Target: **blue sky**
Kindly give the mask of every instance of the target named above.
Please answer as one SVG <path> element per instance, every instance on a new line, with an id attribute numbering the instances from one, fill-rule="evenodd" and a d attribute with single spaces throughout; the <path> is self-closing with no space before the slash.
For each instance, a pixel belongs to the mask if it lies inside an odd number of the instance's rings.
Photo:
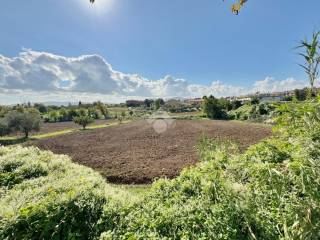
<path id="1" fill-rule="evenodd" d="M 237 17 L 230 12 L 231 1 L 211 0 L 100 0 L 94 7 L 86 0 L 11 0 L 1 2 L 0 15 L 0 28 L 2 32 L 0 44 L 0 55 L 10 59 L 19 55 L 23 48 L 31 49 L 37 52 L 44 52 L 67 58 L 96 54 L 100 56 L 116 70 L 126 74 L 138 74 L 144 78 L 152 80 L 162 79 L 167 75 L 186 80 L 190 84 L 209 86 L 215 80 L 227 85 L 249 88 L 256 82 L 271 76 L 274 81 L 282 81 L 288 78 L 292 78 L 298 81 L 303 81 L 307 78 L 297 64 L 301 60 L 293 49 L 303 37 L 310 36 L 313 31 L 320 29 L 320 0 L 297 1 L 287 0 L 249 0 L 242 12 Z"/>

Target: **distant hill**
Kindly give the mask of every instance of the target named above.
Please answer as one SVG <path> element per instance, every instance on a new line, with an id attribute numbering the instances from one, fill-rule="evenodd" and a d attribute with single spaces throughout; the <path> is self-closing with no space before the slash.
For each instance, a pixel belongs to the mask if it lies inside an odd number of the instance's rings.
<path id="1" fill-rule="evenodd" d="M 38 102 L 45 105 L 46 106 L 68 106 L 69 104 L 73 105 L 77 105 L 79 103 L 77 102 L 68 102 L 60 101 L 62 102 L 56 101 L 51 101 L 47 102 Z"/>

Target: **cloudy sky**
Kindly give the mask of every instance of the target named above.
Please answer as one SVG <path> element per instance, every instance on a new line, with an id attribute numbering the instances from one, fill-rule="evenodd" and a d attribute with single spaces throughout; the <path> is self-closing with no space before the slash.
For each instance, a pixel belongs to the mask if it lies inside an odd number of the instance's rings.
<path id="1" fill-rule="evenodd" d="M 232 1 L 192 0 L 98 0 L 94 6 L 83 0 L 34 0 L 26 1 L 12 0 L 3 2 L 0 11 L 0 26 L 2 31 L 0 45 L 0 104 L 33 101 L 31 102 L 62 101 L 75 102 L 80 100 L 88 102 L 98 100 L 109 102 L 119 102 L 134 98 L 139 99 L 150 97 L 200 97 L 204 95 L 226 96 L 239 95 L 258 91 L 263 92 L 280 91 L 305 87 L 307 83 L 305 75 L 297 64 L 302 61 L 294 48 L 300 40 L 320 28 L 320 16 L 318 12 L 320 5 L 319 0 L 298 1 L 294 3 L 290 0 L 272 0 L 264 1 L 250 0 L 239 16 L 232 15 L 229 8 Z"/>

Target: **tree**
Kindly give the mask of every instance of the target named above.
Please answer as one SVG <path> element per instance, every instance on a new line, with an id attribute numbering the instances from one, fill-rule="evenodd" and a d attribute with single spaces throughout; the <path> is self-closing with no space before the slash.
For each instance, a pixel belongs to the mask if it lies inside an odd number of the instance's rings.
<path id="1" fill-rule="evenodd" d="M 68 110 L 68 116 L 67 117 L 68 121 L 72 121 L 74 117 L 80 116 L 79 115 L 76 109 L 72 108 Z"/>
<path id="2" fill-rule="evenodd" d="M 96 119 L 100 119 L 100 113 L 95 107 L 91 107 L 89 108 L 88 109 L 88 116 L 89 114 L 92 118 Z"/>
<path id="3" fill-rule="evenodd" d="M 155 110 L 158 110 L 160 107 L 160 103 L 157 99 L 154 103 Z"/>
<path id="4" fill-rule="evenodd" d="M 49 112 L 49 118 L 51 122 L 57 122 L 59 117 L 59 115 L 57 111 L 53 111 Z"/>
<path id="5" fill-rule="evenodd" d="M 155 108 L 157 110 L 162 106 L 165 104 L 164 100 L 160 98 L 158 100 L 157 98 L 154 102 Z"/>
<path id="6" fill-rule="evenodd" d="M 94 120 L 91 116 L 87 115 L 79 115 L 81 116 L 74 117 L 73 121 L 77 124 L 81 125 L 83 128 L 83 130 L 85 130 L 87 125 L 89 125 L 89 124 L 94 122 Z"/>
<path id="7" fill-rule="evenodd" d="M 226 118 L 226 114 L 223 108 L 219 102 L 219 99 L 218 99 L 211 95 L 211 96 L 208 97 L 204 96 L 203 99 L 203 110 L 207 117 L 211 119 L 222 119 Z"/>
<path id="8" fill-rule="evenodd" d="M 96 106 L 97 106 L 98 109 L 104 117 L 106 119 L 108 119 L 109 115 L 108 109 L 107 109 L 106 105 L 101 102 L 98 102 Z"/>
<path id="9" fill-rule="evenodd" d="M 228 99 L 222 98 L 219 99 L 219 104 L 224 110 L 228 111 L 232 110 L 232 105 L 231 103 Z"/>
<path id="10" fill-rule="evenodd" d="M 251 99 L 250 104 L 251 102 L 251 105 L 259 104 L 260 101 L 258 97 L 257 96 L 253 96 Z"/>
<path id="11" fill-rule="evenodd" d="M 317 79 L 319 75 L 319 70 L 318 70 L 320 62 L 320 51 L 319 39 L 320 31 L 318 32 L 314 32 L 312 36 L 312 38 L 310 42 L 306 39 L 302 41 L 301 40 L 301 45 L 300 45 L 296 48 L 302 48 L 304 51 L 298 54 L 301 56 L 305 59 L 305 63 L 303 64 L 299 64 L 305 71 L 308 76 L 311 90 L 311 95 L 312 95 L 314 88 L 314 84 Z"/>
<path id="12" fill-rule="evenodd" d="M 233 101 L 232 100 L 231 106 L 232 104 L 232 109 L 235 110 L 241 107 L 242 105 L 241 101 L 237 100 Z"/>
<path id="13" fill-rule="evenodd" d="M 37 108 L 40 113 L 45 113 L 49 110 L 47 108 L 44 104 L 40 104 L 36 103 L 35 102 L 34 107 Z"/>
<path id="14" fill-rule="evenodd" d="M 6 106 L 0 106 L 0 117 L 2 118 L 3 117 L 9 112 L 10 108 Z"/>
<path id="15" fill-rule="evenodd" d="M 61 108 L 59 111 L 59 120 L 60 122 L 67 121 L 68 121 L 68 112 L 65 108 Z"/>
<path id="16" fill-rule="evenodd" d="M 81 116 L 87 116 L 88 115 L 88 111 L 86 109 L 82 108 L 81 107 L 78 111 L 78 115 Z"/>
<path id="17" fill-rule="evenodd" d="M 10 112 L 6 115 L 7 123 L 8 121 L 8 126 L 12 129 L 23 132 L 25 134 L 25 138 L 28 138 L 30 130 L 31 131 L 39 131 L 40 129 L 41 117 L 39 112 L 35 109 L 30 109 L 30 110 L 23 112 L 19 112 L 15 110 Z"/>
<path id="18" fill-rule="evenodd" d="M 150 108 L 151 106 L 154 102 L 154 100 L 150 99 L 145 99 L 144 102 L 144 104 L 146 108 Z"/>
<path id="19" fill-rule="evenodd" d="M 120 116 L 117 117 L 118 120 L 120 124 L 121 124 L 123 120 L 124 120 L 126 116 L 126 112 L 124 111 L 122 111 Z"/>
<path id="20" fill-rule="evenodd" d="M 10 129 L 8 125 L 7 119 L 5 118 L 1 118 L 0 121 L 0 135 L 1 137 L 6 135 L 10 133 Z"/>
<path id="21" fill-rule="evenodd" d="M 294 92 L 294 99 L 297 101 L 302 101 L 306 100 L 307 96 L 307 92 L 306 89 L 295 89 Z"/>

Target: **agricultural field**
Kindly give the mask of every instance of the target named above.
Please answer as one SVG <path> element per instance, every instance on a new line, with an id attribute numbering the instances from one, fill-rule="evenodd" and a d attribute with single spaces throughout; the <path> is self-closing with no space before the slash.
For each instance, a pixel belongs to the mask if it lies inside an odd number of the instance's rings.
<path id="1" fill-rule="evenodd" d="M 164 177 L 169 178 L 173 178 L 177 176 L 183 168 L 195 164 L 199 159 L 196 147 L 200 140 L 205 136 L 220 141 L 228 140 L 237 143 L 242 151 L 250 145 L 258 142 L 262 139 L 271 135 L 271 128 L 265 125 L 230 121 L 206 120 L 176 120 L 168 121 L 167 128 L 162 133 L 157 133 L 157 119 L 154 123 L 147 120 L 140 120 L 135 122 L 104 128 L 86 130 L 50 138 L 41 139 L 26 143 L 41 148 L 39 149 L 49 150 L 58 154 L 65 154 L 70 156 L 74 162 L 93 168 L 102 174 L 108 181 L 113 183 L 138 184 L 150 183 L 156 178 Z M 165 123 L 166 120 L 159 121 Z M 58 127 L 59 123 L 54 126 Z M 60 125 L 64 126 L 65 122 Z"/>

